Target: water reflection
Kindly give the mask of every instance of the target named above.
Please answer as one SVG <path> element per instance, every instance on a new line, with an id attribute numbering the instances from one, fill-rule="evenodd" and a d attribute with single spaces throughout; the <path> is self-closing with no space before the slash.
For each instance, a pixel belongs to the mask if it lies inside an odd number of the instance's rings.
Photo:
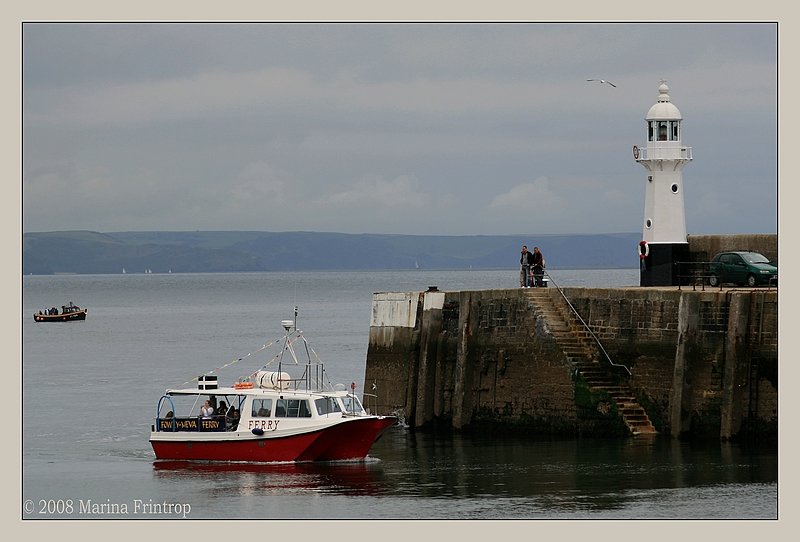
<path id="1" fill-rule="evenodd" d="M 777 454 L 773 451 L 751 451 L 733 444 L 719 443 L 692 444 L 665 437 L 618 439 L 564 439 L 520 438 L 458 434 L 439 436 L 397 430 L 387 433 L 372 451 L 383 459 L 384 482 L 391 485 L 385 491 L 395 494 L 441 499 L 499 498 L 513 502 L 516 510 L 524 516 L 554 513 L 618 511 L 628 509 L 660 492 L 663 498 L 672 498 L 675 489 L 737 484 L 777 482 Z"/>
<path id="2" fill-rule="evenodd" d="M 213 492 L 221 496 L 235 494 L 243 496 L 252 495 L 304 493 L 309 491 L 345 495 L 376 495 L 383 491 L 382 475 L 379 461 L 369 459 L 365 461 L 353 462 L 308 463 L 221 463 L 186 461 L 156 461 L 152 464 L 155 475 L 158 479 L 177 482 L 187 479 L 214 480 Z"/>
<path id="3" fill-rule="evenodd" d="M 777 455 L 774 450 L 749 450 L 730 443 L 685 443 L 666 437 L 615 439 L 560 439 L 458 434 L 435 435 L 394 427 L 375 444 L 365 462 L 337 463 L 266 464 L 154 461 L 153 474 L 159 483 L 191 493 L 198 514 L 231 514 L 239 508 L 259 518 L 267 511 L 275 518 L 301 517 L 453 519 L 652 518 L 775 518 L 777 514 Z M 377 496 L 381 499 L 349 499 L 353 496 Z"/>

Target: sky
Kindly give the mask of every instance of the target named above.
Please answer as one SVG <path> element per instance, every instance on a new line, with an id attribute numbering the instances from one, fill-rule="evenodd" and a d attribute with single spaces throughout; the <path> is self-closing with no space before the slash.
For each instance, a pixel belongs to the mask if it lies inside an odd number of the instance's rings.
<path id="1" fill-rule="evenodd" d="M 632 146 L 646 146 L 645 115 L 657 99 L 662 78 L 683 118 L 683 144 L 692 147 L 694 160 L 683 169 L 686 222 L 688 234 L 773 233 L 778 231 L 778 26 L 772 23 L 70 23 L 23 23 L 22 29 L 22 232 L 74 230 L 113 231 L 154 231 L 235 230 L 454 235 L 609 233 L 642 231 L 646 170 L 632 158 Z M 617 88 L 585 79 L 611 80 Z"/>

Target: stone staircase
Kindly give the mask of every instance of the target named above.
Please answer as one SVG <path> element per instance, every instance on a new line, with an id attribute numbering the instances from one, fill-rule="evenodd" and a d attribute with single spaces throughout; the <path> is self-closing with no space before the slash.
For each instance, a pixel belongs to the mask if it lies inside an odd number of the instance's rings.
<path id="1" fill-rule="evenodd" d="M 544 317 L 547 326 L 567 359 L 586 382 L 591 389 L 606 392 L 615 402 L 625 424 L 633 435 L 652 435 L 657 433 L 644 409 L 638 402 L 630 388 L 613 380 L 608 366 L 599 362 L 601 353 L 590 333 L 569 307 L 555 288 L 530 288 L 523 290 L 527 298 L 532 302 L 538 315 Z"/>

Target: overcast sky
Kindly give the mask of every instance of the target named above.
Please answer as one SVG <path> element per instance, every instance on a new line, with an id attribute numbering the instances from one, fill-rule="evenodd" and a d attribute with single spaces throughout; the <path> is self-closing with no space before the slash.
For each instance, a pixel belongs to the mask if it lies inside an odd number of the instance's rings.
<path id="1" fill-rule="evenodd" d="M 104 232 L 134 230 L 204 230 L 317 231 L 416 234 L 513 234 L 641 232 L 646 170 L 632 158 L 632 145 L 646 146 L 645 114 L 656 101 L 661 79 L 668 81 L 670 98 L 683 115 L 683 142 L 693 148 L 694 159 L 683 171 L 688 233 L 777 233 L 777 25 L 768 23 L 606 24 L 220 24 L 50 24 L 23 24 L 23 217 L 23 232 L 84 229 Z M 585 81 L 589 78 L 607 78 L 618 87 Z"/>

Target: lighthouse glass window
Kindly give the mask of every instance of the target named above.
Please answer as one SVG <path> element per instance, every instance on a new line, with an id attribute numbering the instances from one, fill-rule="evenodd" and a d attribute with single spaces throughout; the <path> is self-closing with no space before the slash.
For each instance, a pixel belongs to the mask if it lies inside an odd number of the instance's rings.
<path id="1" fill-rule="evenodd" d="M 648 124 L 648 140 L 653 141 L 657 138 L 658 141 L 679 141 L 679 121 L 653 121 Z"/>

